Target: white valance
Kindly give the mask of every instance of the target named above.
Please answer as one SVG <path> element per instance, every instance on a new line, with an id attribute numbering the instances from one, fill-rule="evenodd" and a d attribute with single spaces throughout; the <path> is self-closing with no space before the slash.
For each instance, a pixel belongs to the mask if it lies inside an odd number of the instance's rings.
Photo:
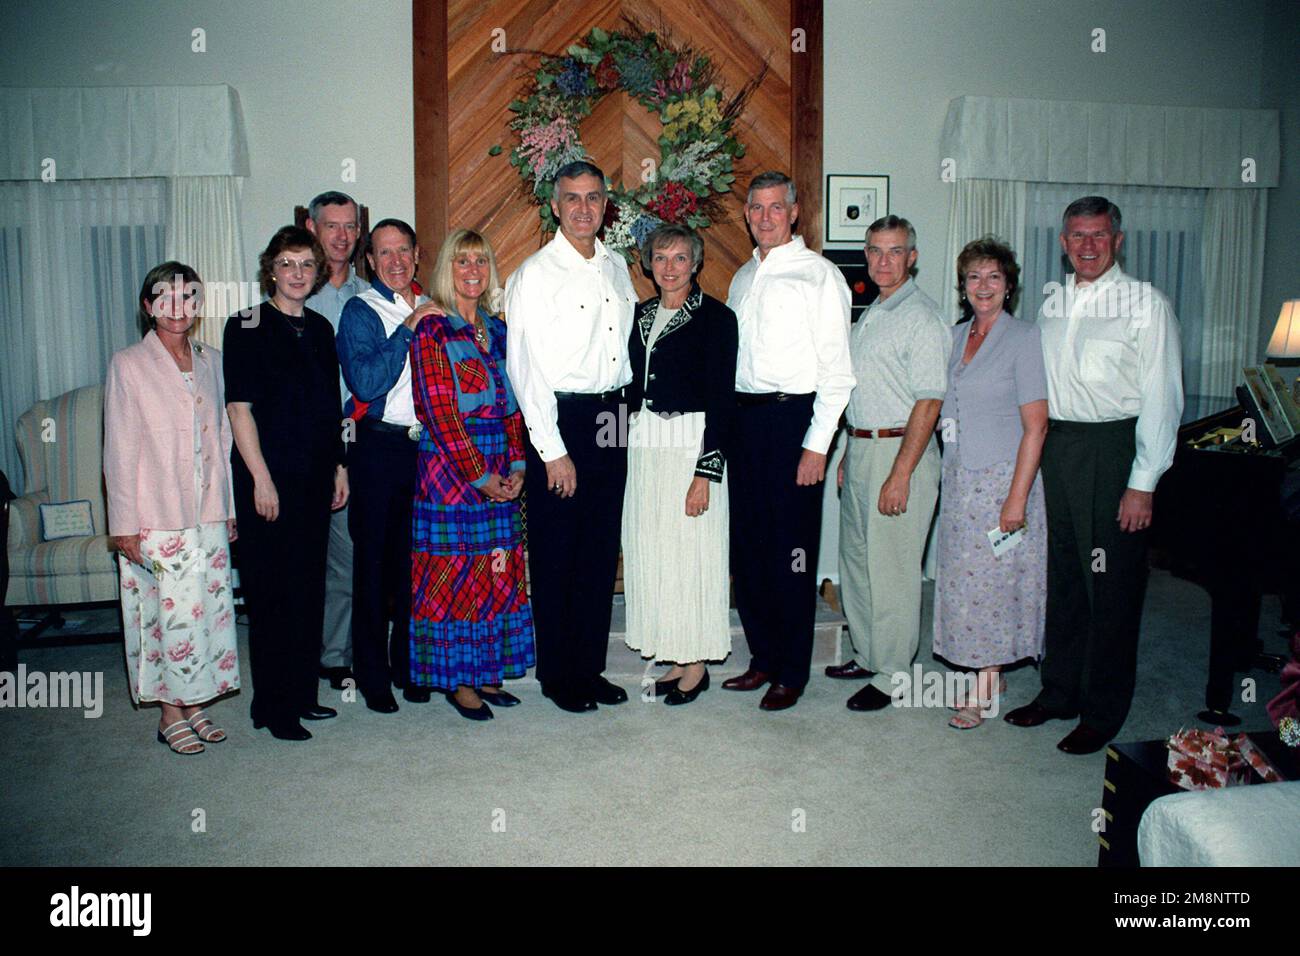
<path id="1" fill-rule="evenodd" d="M 941 140 L 941 157 L 953 159 L 956 178 L 1049 182 L 1213 188 L 1276 187 L 1278 180 L 1280 153 L 1278 111 L 1157 106 L 968 96 L 951 101 Z"/>
<path id="2" fill-rule="evenodd" d="M 0 150 L 0 180 L 39 180 L 53 158 L 56 179 L 102 179 L 134 177 L 248 176 L 248 151 L 237 91 L 226 85 L 207 86 L 16 88 L 0 88 L 0 125 L 7 133 Z"/>

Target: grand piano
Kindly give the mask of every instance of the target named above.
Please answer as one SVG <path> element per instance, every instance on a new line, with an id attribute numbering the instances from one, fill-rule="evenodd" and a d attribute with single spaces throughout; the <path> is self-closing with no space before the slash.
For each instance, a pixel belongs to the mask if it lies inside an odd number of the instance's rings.
<path id="1" fill-rule="evenodd" d="M 1234 675 L 1259 667 L 1280 669 L 1283 658 L 1264 652 L 1258 633 L 1262 597 L 1266 592 L 1283 594 L 1285 612 L 1295 613 L 1300 582 L 1300 531 L 1295 500 L 1300 493 L 1300 437 L 1271 448 L 1234 442 L 1196 446 L 1198 440 L 1220 428 L 1241 428 L 1248 414 L 1240 404 L 1189 421 L 1180 428 L 1174 462 L 1155 489 L 1151 563 L 1206 588 L 1211 598 L 1210 659 L 1202 720 L 1230 727 L 1241 722 L 1230 710 L 1239 689 Z"/>

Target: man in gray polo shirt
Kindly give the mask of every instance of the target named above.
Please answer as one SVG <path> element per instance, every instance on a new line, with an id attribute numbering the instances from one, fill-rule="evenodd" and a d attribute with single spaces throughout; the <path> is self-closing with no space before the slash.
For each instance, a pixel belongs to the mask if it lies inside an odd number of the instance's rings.
<path id="1" fill-rule="evenodd" d="M 351 261 L 360 233 L 358 204 L 348 195 L 338 191 L 327 191 L 315 197 L 309 205 L 306 226 L 319 240 L 324 250 L 330 272 L 330 279 L 306 301 L 306 306 L 323 315 L 337 334 L 341 312 L 346 301 L 370 286 L 356 274 Z M 330 680 L 332 688 L 342 689 L 344 680 L 352 677 L 351 616 L 352 592 L 352 546 L 345 507 L 332 514 L 327 558 L 325 615 L 320 658 L 321 675 Z M 350 395 L 340 372 L 340 391 L 344 402 Z"/>
<path id="2" fill-rule="evenodd" d="M 916 286 L 909 273 L 917 259 L 915 230 L 908 221 L 892 215 L 873 221 L 867 232 L 865 251 L 869 275 L 881 291 L 850 332 L 850 350 L 857 383 L 846 410 L 848 446 L 837 476 L 842 492 L 839 563 L 841 598 L 854 655 L 846 664 L 826 668 L 827 677 L 871 679 L 847 701 L 848 708 L 857 711 L 879 710 L 890 703 L 893 674 L 909 671 L 919 643 L 922 557 L 938 494 L 940 462 L 934 431 L 945 393 L 951 333 L 936 304 Z"/>

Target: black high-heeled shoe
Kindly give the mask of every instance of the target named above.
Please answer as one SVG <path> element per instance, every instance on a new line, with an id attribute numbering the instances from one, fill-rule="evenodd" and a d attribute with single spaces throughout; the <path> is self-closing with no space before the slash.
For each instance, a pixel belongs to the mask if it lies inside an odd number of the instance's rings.
<path id="1" fill-rule="evenodd" d="M 478 693 L 481 699 L 492 705 L 502 707 L 511 707 L 521 703 L 520 699 L 502 689 L 495 692 L 487 691 L 479 688 Z"/>
<path id="2" fill-rule="evenodd" d="M 703 676 L 695 686 L 688 690 L 684 691 L 680 689 L 680 685 L 676 686 L 665 696 L 664 704 L 671 706 L 683 705 L 694 701 L 700 694 L 708 689 L 710 684 L 709 674 L 706 668 Z"/>
<path id="3" fill-rule="evenodd" d="M 469 708 L 462 705 L 456 698 L 454 693 L 447 693 L 445 697 L 461 716 L 469 720 L 480 721 L 492 720 L 494 716 L 487 703 L 482 703 L 479 708 Z"/>

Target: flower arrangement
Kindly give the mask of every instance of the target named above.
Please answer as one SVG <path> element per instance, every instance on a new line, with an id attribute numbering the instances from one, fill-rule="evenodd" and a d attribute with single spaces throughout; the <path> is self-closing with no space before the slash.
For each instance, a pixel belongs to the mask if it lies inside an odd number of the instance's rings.
<path id="1" fill-rule="evenodd" d="M 550 206 L 553 174 L 567 163 L 587 157 L 579 132 L 581 123 L 604 95 L 621 88 L 658 117 L 663 125 L 658 141 L 661 157 L 639 184 L 611 183 L 603 242 L 633 263 L 637 260 L 639 243 L 660 223 L 680 223 L 702 230 L 722 214 L 721 199 L 730 192 L 735 180 L 734 161 L 745 154 L 744 147 L 734 134 L 735 123 L 767 68 L 728 100 L 716 81 L 716 69 L 708 57 L 625 18 L 625 29 L 611 32 L 594 27 L 582 42 L 570 46 L 562 57 L 540 53 L 540 66 L 529 76 L 521 96 L 509 105 L 516 117 L 509 125 L 520 137 L 510 156 L 530 197 L 537 203 L 544 230 L 553 232 L 558 226 Z"/>

